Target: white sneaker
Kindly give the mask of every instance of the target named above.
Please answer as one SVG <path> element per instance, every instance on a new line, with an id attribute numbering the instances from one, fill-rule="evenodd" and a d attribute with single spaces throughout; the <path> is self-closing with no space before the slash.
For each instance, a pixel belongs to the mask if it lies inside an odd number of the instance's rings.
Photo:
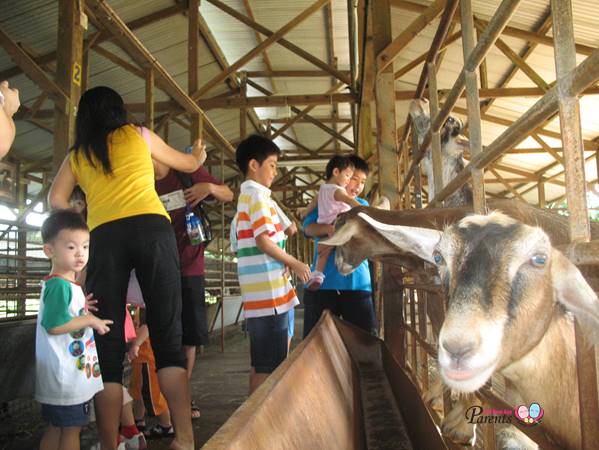
<path id="1" fill-rule="evenodd" d="M 139 433 L 133 436 L 132 438 L 128 439 L 124 436 L 120 434 L 121 443 L 120 445 L 124 444 L 123 450 L 147 450 L 147 443 L 145 437 L 143 433 L 139 432 Z M 121 450 L 121 447 L 119 446 L 117 450 Z"/>

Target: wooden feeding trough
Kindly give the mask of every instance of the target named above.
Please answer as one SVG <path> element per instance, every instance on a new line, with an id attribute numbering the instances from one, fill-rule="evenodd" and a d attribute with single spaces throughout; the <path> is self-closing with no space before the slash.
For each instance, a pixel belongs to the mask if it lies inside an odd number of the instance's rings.
<path id="1" fill-rule="evenodd" d="M 205 445 L 203 449 L 344 449 L 446 449 L 444 442 L 416 387 L 388 350 L 384 342 L 336 318 L 327 311 L 312 332 L 268 379 L 233 415 Z"/>

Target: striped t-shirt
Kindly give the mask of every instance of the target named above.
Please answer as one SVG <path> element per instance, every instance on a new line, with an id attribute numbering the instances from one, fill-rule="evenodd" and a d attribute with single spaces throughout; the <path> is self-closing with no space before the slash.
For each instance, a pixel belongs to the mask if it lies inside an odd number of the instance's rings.
<path id="1" fill-rule="evenodd" d="M 285 275 L 285 268 L 284 264 L 264 253 L 257 246 L 255 237 L 263 233 L 267 233 L 270 239 L 283 249 L 286 238 L 272 199 L 270 189 L 252 180 L 248 180 L 242 183 L 238 201 L 235 227 L 237 238 L 238 274 L 241 291 L 245 318 L 268 316 L 284 313 L 299 303 L 295 291 Z"/>

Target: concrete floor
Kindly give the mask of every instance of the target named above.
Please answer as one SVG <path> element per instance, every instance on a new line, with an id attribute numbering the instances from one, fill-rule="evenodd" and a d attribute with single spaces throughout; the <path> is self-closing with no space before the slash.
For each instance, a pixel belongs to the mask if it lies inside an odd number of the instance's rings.
<path id="1" fill-rule="evenodd" d="M 220 335 L 214 337 L 202 356 L 197 360 L 192 383 L 192 396 L 201 411 L 201 417 L 194 421 L 196 448 L 200 448 L 248 397 L 249 357 L 249 340 L 239 328 L 229 332 L 225 341 L 225 353 L 220 352 Z M 32 450 L 38 448 L 40 438 L 43 428 L 37 405 L 32 401 L 13 402 L 0 410 L 0 450 Z M 82 449 L 85 450 L 96 441 L 95 427 L 92 425 L 82 432 Z M 301 337 L 303 322 L 303 310 L 296 309 L 296 343 Z M 149 448 L 153 450 L 167 450 L 169 441 L 165 439 L 161 441 L 149 441 Z M 147 422 L 150 427 L 155 422 L 150 418 Z"/>

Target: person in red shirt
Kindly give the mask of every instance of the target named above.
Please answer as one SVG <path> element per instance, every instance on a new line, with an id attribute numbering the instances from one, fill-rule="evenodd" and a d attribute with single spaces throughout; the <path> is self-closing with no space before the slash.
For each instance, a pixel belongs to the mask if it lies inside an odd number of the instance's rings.
<path id="1" fill-rule="evenodd" d="M 201 201 L 208 198 L 213 198 L 221 202 L 229 202 L 233 200 L 233 192 L 214 177 L 203 167 L 190 174 L 193 185 L 186 189 L 176 172 L 165 165 L 154 161 L 156 190 L 171 217 L 171 221 L 175 234 L 180 258 L 182 295 L 183 346 L 187 359 L 187 376 L 191 378 L 196 356 L 196 346 L 208 344 L 208 329 L 205 305 L 204 254 L 204 245 L 192 245 L 187 233 L 185 217 L 187 205 L 194 207 Z M 198 418 L 200 414 L 199 409 L 192 404 L 192 418 Z"/>

